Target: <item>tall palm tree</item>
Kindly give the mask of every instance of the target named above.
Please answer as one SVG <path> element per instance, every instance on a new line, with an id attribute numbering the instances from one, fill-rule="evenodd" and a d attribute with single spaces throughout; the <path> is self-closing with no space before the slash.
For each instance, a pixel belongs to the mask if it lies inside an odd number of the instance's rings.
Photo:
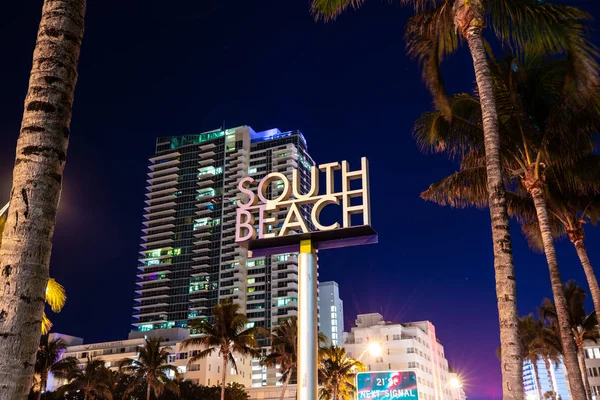
<path id="1" fill-rule="evenodd" d="M 571 85 L 570 58 L 564 58 L 547 62 L 534 58 L 524 60 L 524 67 L 515 58 L 508 58 L 499 63 L 491 63 L 502 133 L 501 159 L 506 185 L 515 192 L 506 193 L 509 212 L 523 212 L 522 196 L 529 196 L 533 204 L 526 219 L 537 221 L 550 275 L 554 299 L 558 305 L 558 326 L 564 351 L 564 361 L 570 374 L 569 379 L 574 397 L 584 398 L 585 390 L 580 375 L 573 372 L 577 370 L 576 348 L 568 323 L 568 314 L 552 234 L 552 224 L 549 211 L 553 192 L 567 190 L 569 194 L 588 195 L 598 190 L 600 181 L 597 176 L 592 179 L 582 172 L 584 164 L 600 175 L 600 159 L 593 154 L 593 138 L 599 126 L 600 117 L 598 96 L 589 96 L 585 101 L 579 98 Z M 416 124 L 415 135 L 422 149 L 444 152 L 461 158 L 460 171 L 432 185 L 421 197 L 444 205 L 461 206 L 473 205 L 483 207 L 488 205 L 488 198 L 483 145 L 482 118 L 477 105 L 481 99 L 464 94 L 451 98 L 452 121 L 446 121 L 440 112 L 425 113 Z"/>
<path id="2" fill-rule="evenodd" d="M 66 293 L 64 287 L 57 282 L 54 278 L 49 278 L 48 281 L 45 294 L 45 303 L 49 305 L 52 311 L 56 313 L 60 312 L 66 303 Z M 0 211 L 0 246 L 2 242 L 2 235 L 5 226 L 10 203 L 7 203 Z M 42 312 L 42 335 L 47 335 L 52 327 L 52 323 L 48 318 L 45 311 Z"/>
<path id="3" fill-rule="evenodd" d="M 297 317 L 292 317 L 285 320 L 275 327 L 274 331 L 271 336 L 271 352 L 262 360 L 262 364 L 268 366 L 279 366 L 282 377 L 282 390 L 280 399 L 283 400 L 290 380 L 297 372 L 297 362 L 298 340 L 297 334 L 298 330 Z M 325 343 L 326 337 L 319 331 L 318 340 L 320 344 Z"/>
<path id="4" fill-rule="evenodd" d="M 228 363 L 237 371 L 237 366 L 233 354 L 255 357 L 261 357 L 256 336 L 265 334 L 264 329 L 255 327 L 245 329 L 248 323 L 247 317 L 240 312 L 240 306 L 236 303 L 227 302 L 216 305 L 213 311 L 214 324 L 204 320 L 195 320 L 189 327 L 201 336 L 185 339 L 181 345 L 182 349 L 192 346 L 200 346 L 204 349 L 199 351 L 197 355 L 189 358 L 188 365 L 217 352 L 222 361 L 221 374 L 221 400 L 225 400 L 226 377 Z"/>
<path id="5" fill-rule="evenodd" d="M 86 0 L 45 0 L 35 48 L 19 137 L 17 143 L 10 200 L 11 208 L 2 237 L 0 254 L 0 342 L 0 399 L 22 399 L 28 394 L 33 376 L 36 351 L 39 344 L 44 297 L 48 279 L 52 240 L 61 188 L 63 170 L 65 165 L 74 92 L 77 76 L 77 67 L 84 27 Z"/>
<path id="6" fill-rule="evenodd" d="M 569 309 L 569 326 L 573 334 L 577 348 L 578 369 L 581 374 L 586 389 L 587 397 L 591 400 L 591 391 L 585 365 L 584 343 L 587 339 L 596 342 L 600 336 L 597 330 L 598 323 L 595 312 L 588 315 L 584 308 L 585 299 L 587 295 L 583 289 L 577 285 L 575 281 L 569 281 L 564 286 L 564 291 Z M 544 299 L 540 308 L 540 314 L 545 318 L 554 323 L 557 321 L 557 311 L 554 303 L 549 299 Z"/>
<path id="7" fill-rule="evenodd" d="M 417 14 L 409 20 L 406 30 L 407 48 L 409 54 L 419 62 L 424 80 L 432 93 L 437 106 L 449 119 L 451 110 L 445 96 L 439 65 L 444 58 L 454 53 L 462 39 L 466 41 L 472 57 L 482 113 L 489 210 L 490 210 L 501 345 L 504 349 L 502 356 L 503 395 L 505 399 L 523 399 L 522 363 L 517 330 L 516 283 L 514 277 L 514 268 L 500 154 L 500 134 L 491 74 L 488 67 L 486 46 L 483 37 L 483 30 L 489 24 L 493 32 L 502 42 L 506 42 L 519 51 L 527 44 L 530 52 L 568 52 L 582 73 L 574 83 L 581 91 L 589 92 L 593 90 L 585 85 L 598 79 L 595 67 L 594 48 L 587 43 L 585 21 L 590 17 L 579 9 L 531 0 L 401 0 L 401 3 L 413 5 Z M 311 0 L 311 10 L 316 19 L 333 20 L 349 7 L 359 8 L 366 0 Z"/>
<path id="8" fill-rule="evenodd" d="M 356 390 L 354 383 L 356 373 L 365 370 L 365 366 L 361 361 L 353 359 L 347 357 L 346 350 L 342 347 L 332 345 L 328 347 L 323 347 L 319 349 L 319 368 L 318 372 L 319 380 L 319 400 L 348 400 L 352 399 Z"/>
<path id="9" fill-rule="evenodd" d="M 125 393 L 125 396 L 136 388 L 142 384 L 146 384 L 146 400 L 150 400 L 152 391 L 157 399 L 158 399 L 165 389 L 178 394 L 178 386 L 173 380 L 168 377 L 167 373 L 172 372 L 176 378 L 179 374 L 177 367 L 169 364 L 168 359 L 172 349 L 169 347 L 161 347 L 162 338 L 147 338 L 143 346 L 137 346 L 138 359 L 132 359 L 128 358 L 121 361 L 119 367 L 124 373 L 134 375 Z"/>
<path id="10" fill-rule="evenodd" d="M 58 390 L 59 395 L 63 396 L 66 393 L 79 391 L 83 392 L 84 400 L 112 400 L 111 385 L 111 371 L 105 366 L 105 362 L 99 359 L 92 359 L 88 358 L 87 362 L 83 369 L 76 368 L 68 375 L 69 383 L 60 387 Z"/>
<path id="11" fill-rule="evenodd" d="M 65 379 L 77 369 L 78 361 L 76 357 L 70 357 L 60 358 L 68 345 L 60 338 L 49 340 L 48 336 L 44 335 L 36 355 L 35 373 L 39 375 L 39 381 L 37 399 L 41 399 L 41 395 L 46 391 L 49 372 L 53 374 L 55 378 Z"/>

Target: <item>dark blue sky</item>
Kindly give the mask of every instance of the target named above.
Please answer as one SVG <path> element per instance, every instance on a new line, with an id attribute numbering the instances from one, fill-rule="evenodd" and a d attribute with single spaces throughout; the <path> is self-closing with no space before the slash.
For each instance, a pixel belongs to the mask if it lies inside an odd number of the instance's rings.
<path id="1" fill-rule="evenodd" d="M 432 320 L 452 366 L 466 377 L 467 394 L 474 400 L 500 397 L 500 368 L 494 352 L 499 343 L 488 211 L 446 209 L 422 201 L 418 194 L 432 182 L 457 169 L 445 158 L 420 154 L 411 138 L 412 122 L 432 105 L 416 66 L 404 53 L 403 29 L 410 10 L 372 0 L 359 12 L 349 12 L 333 24 L 314 23 L 309 15 L 307 1 L 257 0 L 89 1 L 64 188 L 55 236 L 51 272 L 67 289 L 69 300 L 62 313 L 52 316 L 57 331 L 84 337 L 88 341 L 123 339 L 129 332 L 147 160 L 158 136 L 198 133 L 220 127 L 225 119 L 227 127 L 249 125 L 258 131 L 278 126 L 282 130 L 300 129 L 307 139 L 310 154 L 319 163 L 346 159 L 356 164 L 363 155 L 370 159 L 374 227 L 381 233 L 379 245 L 321 252 L 320 277 L 339 282 L 346 310 L 346 330 L 352 325 L 357 313 L 380 312 L 390 321 Z M 0 108 L 0 201 L 8 200 L 12 165 L 42 0 L 7 2 L 0 37 L 2 53 Z M 513 231 L 520 314 L 531 312 L 551 292 L 544 257 L 530 252 L 517 226 Z M 473 85 L 473 71 L 465 48 L 444 67 L 450 91 L 469 90 Z M 586 283 L 575 253 L 567 240 L 557 245 L 563 278 Z M 588 227 L 587 241 L 592 263 L 600 266 L 599 233 Z M 571 2 L 599 16 L 600 7 L 592 0 Z"/>

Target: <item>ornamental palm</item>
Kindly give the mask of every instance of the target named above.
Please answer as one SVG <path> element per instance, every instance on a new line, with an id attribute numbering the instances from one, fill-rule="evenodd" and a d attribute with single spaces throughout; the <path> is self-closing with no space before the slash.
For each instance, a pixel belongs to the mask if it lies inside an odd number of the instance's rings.
<path id="1" fill-rule="evenodd" d="M 292 317 L 283 321 L 275 328 L 271 338 L 271 353 L 266 356 L 262 361 L 262 365 L 273 366 L 279 366 L 282 376 L 281 380 L 282 384 L 281 400 L 284 399 L 286 390 L 292 376 L 296 374 L 297 363 L 298 339 L 298 326 L 296 317 Z M 322 333 L 318 333 L 318 340 L 321 344 L 325 343 L 326 338 Z"/>
<path id="2" fill-rule="evenodd" d="M 221 374 L 221 400 L 225 400 L 226 378 L 226 371 L 229 363 L 237 372 L 237 366 L 233 354 L 255 357 L 261 357 L 256 336 L 265 334 L 264 329 L 256 327 L 244 329 L 248 323 L 247 317 L 240 312 L 240 306 L 236 303 L 227 302 L 216 305 L 213 311 L 214 324 L 204 320 L 195 320 L 189 327 L 201 336 L 187 339 L 182 342 L 183 350 L 189 346 L 200 346 L 204 348 L 188 360 L 188 365 L 217 352 L 222 361 Z"/>
<path id="3" fill-rule="evenodd" d="M 41 399 L 41 395 L 46 391 L 49 372 L 53 374 L 55 378 L 61 379 L 65 379 L 77 369 L 78 361 L 76 357 L 70 357 L 60 358 L 68 345 L 60 338 L 49 340 L 48 336 L 44 335 L 36 355 L 35 373 L 39 375 L 39 383 L 37 399 Z"/>
<path id="4" fill-rule="evenodd" d="M 58 392 L 61 397 L 68 393 L 80 391 L 84 394 L 84 400 L 112 400 L 112 394 L 110 389 L 111 385 L 111 371 L 105 366 L 105 362 L 99 359 L 93 359 L 88 358 L 86 365 L 83 369 L 76 368 L 68 375 L 69 383 L 59 388 Z"/>
<path id="5" fill-rule="evenodd" d="M 569 326 L 574 336 L 577 347 L 578 370 L 580 371 L 589 398 L 591 398 L 591 393 L 585 365 L 584 348 L 584 343 L 587 339 L 596 342 L 599 336 L 597 329 L 597 321 L 595 312 L 588 315 L 584 308 L 585 298 L 587 295 L 584 290 L 573 281 L 569 281 L 564 286 L 564 292 L 567 302 L 569 310 Z M 540 309 L 540 314 L 545 318 L 553 323 L 557 322 L 557 313 L 555 305 L 550 299 L 544 299 Z"/>
<path id="6" fill-rule="evenodd" d="M 356 390 L 354 383 L 356 372 L 365 371 L 365 366 L 361 361 L 352 359 L 347 357 L 346 350 L 342 347 L 332 345 L 328 347 L 319 348 L 319 368 L 318 372 L 320 388 L 319 389 L 319 400 L 348 400 L 352 399 Z"/>
<path id="7" fill-rule="evenodd" d="M 44 0 L 34 53 L 27 94 L 25 98 L 22 122 L 17 143 L 10 195 L 11 211 L 8 215 L 0 249 L 0 316 L 0 394 L 0 399 L 24 399 L 29 391 L 34 372 L 35 354 L 39 344 L 41 328 L 38 324 L 41 319 L 44 306 L 44 294 L 49 276 L 49 264 L 51 257 L 52 239 L 55 226 L 69 139 L 74 92 L 77 79 L 77 67 L 83 34 L 86 0 Z"/>
<path id="8" fill-rule="evenodd" d="M 138 359 L 123 359 L 120 363 L 119 369 L 126 374 L 130 374 L 134 377 L 129 384 L 124 396 L 126 396 L 137 387 L 144 384 L 146 387 L 146 400 L 150 400 L 152 391 L 157 399 L 158 399 L 165 389 L 178 394 L 178 387 L 176 383 L 168 377 L 167 373 L 171 371 L 176 377 L 179 375 L 178 368 L 168 363 L 168 358 L 171 351 L 171 347 L 161 347 L 161 338 L 147 338 L 143 346 L 137 347 Z"/>
<path id="9" fill-rule="evenodd" d="M 576 347 L 568 323 L 568 314 L 553 239 L 550 212 L 554 194 L 585 196 L 596 193 L 600 188 L 600 158 L 593 154 L 593 138 L 600 123 L 599 101 L 598 95 L 581 98 L 572 84 L 571 61 L 568 57 L 551 61 L 533 58 L 524 60 L 524 67 L 515 58 L 507 58 L 501 62 L 493 63 L 491 68 L 502 136 L 500 149 L 501 163 L 505 178 L 504 184 L 515 191 L 506 195 L 509 212 L 523 218 L 522 213 L 528 211 L 519 203 L 523 196 L 530 196 L 534 206 L 526 218 L 537 220 L 549 269 L 554 299 L 558 305 L 558 326 L 564 350 L 564 359 L 574 397 L 581 398 L 585 397 L 585 388 L 577 369 Z M 482 116 L 477 105 L 480 99 L 464 94 L 451 98 L 452 122 L 445 120 L 440 112 L 425 113 L 416 124 L 415 135 L 422 149 L 444 152 L 461 158 L 460 171 L 430 187 L 421 197 L 441 204 L 457 206 L 474 205 L 484 207 L 488 204 L 484 149 L 485 136 L 482 131 Z"/>
<path id="10" fill-rule="evenodd" d="M 406 36 L 408 53 L 420 63 L 423 77 L 434 98 L 436 104 L 446 117 L 450 117 L 450 108 L 445 96 L 439 65 L 444 58 L 454 53 L 463 38 L 466 42 L 472 56 L 476 80 L 481 101 L 485 154 L 485 164 L 492 229 L 501 343 L 504 349 L 502 356 L 502 369 L 504 398 L 522 399 L 522 362 L 518 345 L 516 293 L 513 259 L 500 156 L 500 133 L 492 80 L 486 57 L 486 47 L 483 37 L 483 29 L 488 23 L 497 37 L 521 52 L 526 43 L 530 52 L 539 54 L 568 52 L 577 70 L 581 72 L 573 83 L 581 93 L 589 93 L 595 90 L 587 85 L 597 80 L 595 49 L 587 42 L 585 22 L 590 16 L 576 8 L 550 4 L 536 0 L 400 0 L 401 3 L 413 5 L 417 14 L 407 23 Z M 359 8 L 366 0 L 311 0 L 312 12 L 316 19 L 333 20 L 349 7 Z"/>

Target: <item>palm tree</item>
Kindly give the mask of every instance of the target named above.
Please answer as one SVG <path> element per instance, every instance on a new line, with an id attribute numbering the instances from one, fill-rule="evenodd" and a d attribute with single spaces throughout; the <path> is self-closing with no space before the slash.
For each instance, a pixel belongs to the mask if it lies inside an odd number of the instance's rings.
<path id="1" fill-rule="evenodd" d="M 262 364 L 268 366 L 279 366 L 282 376 L 281 380 L 282 384 L 281 400 L 283 400 L 290 380 L 297 372 L 297 353 L 298 339 L 297 334 L 298 330 L 297 319 L 295 316 L 285 320 L 275 327 L 274 331 L 271 336 L 271 352 L 262 360 Z M 321 333 L 318 334 L 318 340 L 320 344 L 325 343 L 326 337 Z"/>
<path id="2" fill-rule="evenodd" d="M 356 372 L 365 371 L 365 366 L 361 361 L 353 359 L 347 357 L 346 350 L 342 347 L 332 345 L 328 347 L 323 347 L 319 349 L 319 368 L 318 372 L 320 388 L 319 389 L 319 400 L 349 400 L 353 398 L 356 389 L 354 383 Z"/>
<path id="3" fill-rule="evenodd" d="M 221 374 L 221 400 L 225 400 L 226 372 L 229 362 L 237 372 L 234 354 L 256 357 L 260 357 L 256 336 L 265 334 L 264 329 L 256 327 L 244 329 L 249 324 L 246 316 L 240 312 L 240 307 L 237 303 L 225 302 L 215 306 L 213 313 L 214 323 L 204 320 L 196 320 L 190 325 L 191 330 L 195 330 L 200 336 L 184 340 L 181 345 L 182 349 L 192 346 L 200 346 L 204 349 L 188 360 L 188 365 L 217 352 L 222 361 Z"/>
<path id="4" fill-rule="evenodd" d="M 66 303 L 66 293 L 64 287 L 57 282 L 54 278 L 49 278 L 46 289 L 45 296 L 45 303 L 50 305 L 52 311 L 56 313 L 60 312 Z M 7 203 L 0 211 L 0 246 L 2 242 L 2 235 L 5 226 L 10 203 Z M 48 318 L 45 311 L 42 312 L 42 335 L 47 335 L 52 327 L 52 323 Z"/>
<path id="5" fill-rule="evenodd" d="M 80 391 L 84 394 L 84 400 L 112 400 L 111 385 L 111 371 L 105 366 L 105 362 L 99 359 L 93 359 L 88 358 L 87 362 L 83 369 L 77 368 L 68 375 L 69 383 L 60 387 L 58 393 L 62 396 L 68 393 Z"/>
<path id="6" fill-rule="evenodd" d="M 558 305 L 558 326 L 564 350 L 564 360 L 568 371 L 576 371 L 577 366 L 576 349 L 568 323 L 568 314 L 552 234 L 553 229 L 549 211 L 554 192 L 570 195 L 591 195 L 600 187 L 598 178 L 591 179 L 580 171 L 590 169 L 600 175 L 600 159 L 593 154 L 593 137 L 600 120 L 598 97 L 588 97 L 584 105 L 583 99 L 573 100 L 577 94 L 572 89 L 569 71 L 571 59 L 566 58 L 545 62 L 536 58 L 525 60 L 524 68 L 515 58 L 508 58 L 501 62 L 492 64 L 494 87 L 501 124 L 502 140 L 501 153 L 506 185 L 514 191 L 506 193 L 508 212 L 530 222 L 534 218 L 540 226 L 541 238 L 549 269 L 554 298 Z M 464 94 L 452 97 L 450 104 L 453 114 L 451 122 L 446 121 L 440 112 L 425 113 L 416 124 L 415 135 L 420 146 L 424 149 L 443 152 L 461 157 L 460 171 L 431 186 L 421 197 L 441 204 L 461 207 L 471 205 L 483 207 L 488 205 L 482 125 L 482 118 L 477 105 L 480 99 Z M 569 380 L 574 397 L 584 396 L 584 387 L 579 374 L 570 372 Z M 531 198 L 534 207 L 523 207 L 524 195 Z"/>
<path id="7" fill-rule="evenodd" d="M 138 359 L 123 359 L 120 363 L 119 369 L 127 374 L 134 375 L 125 393 L 124 397 L 142 384 L 146 384 L 146 400 L 150 400 L 152 391 L 157 399 L 163 392 L 165 388 L 175 393 L 178 393 L 178 386 L 173 380 L 168 377 L 167 373 L 172 372 L 176 378 L 179 374 L 177 367 L 173 366 L 168 363 L 168 358 L 171 351 L 171 347 L 161 347 L 162 338 L 147 338 L 144 345 L 137 347 Z"/>
<path id="8" fill-rule="evenodd" d="M 46 391 L 49 372 L 53 374 L 55 378 L 65 379 L 77 369 L 78 361 L 75 357 L 60 358 L 62 354 L 68 345 L 60 338 L 49 340 L 48 336 L 44 335 L 36 355 L 35 373 L 39 375 L 39 383 L 37 399 L 41 399 L 41 395 Z"/>
<path id="9" fill-rule="evenodd" d="M 72 107 L 75 86 L 77 79 L 77 67 L 84 27 L 86 0 L 45 0 L 35 48 L 19 137 L 17 143 L 10 200 L 11 210 L 8 215 L 0 249 L 0 316 L 0 355 L 0 399 L 22 399 L 28 394 L 33 377 L 36 352 L 39 343 L 44 296 L 47 285 L 52 241 L 69 138 Z"/>
<path id="10" fill-rule="evenodd" d="M 503 42 L 507 42 L 519 52 L 526 44 L 531 53 L 568 52 L 574 63 L 583 72 L 574 83 L 582 92 L 588 93 L 594 91 L 587 84 L 597 81 L 597 74 L 594 48 L 587 43 L 585 22 L 590 16 L 578 9 L 532 0 L 402 0 L 401 3 L 413 5 L 417 14 L 407 23 L 406 36 L 408 53 L 420 63 L 424 80 L 432 93 L 436 104 L 446 117 L 450 118 L 450 109 L 445 95 L 439 66 L 442 60 L 455 52 L 462 38 L 467 42 L 473 61 L 482 114 L 488 196 L 493 243 L 501 345 L 505 349 L 502 353 L 503 398 L 522 399 L 524 395 L 522 387 L 522 362 L 520 355 L 517 327 L 516 287 L 510 235 L 500 154 L 500 134 L 491 74 L 487 63 L 486 46 L 483 37 L 483 28 L 490 22 L 493 33 Z M 316 19 L 333 20 L 349 7 L 359 8 L 366 0 L 311 0 L 311 10 Z"/>
<path id="11" fill-rule="evenodd" d="M 578 369 L 581 375 L 585 385 L 587 397 L 591 399 L 591 392 L 585 365 L 584 346 L 584 341 L 589 340 L 596 342 L 600 336 L 597 330 L 598 323 L 594 312 L 588 315 L 584 308 L 585 299 L 587 295 L 583 289 L 577 285 L 575 281 L 570 281 L 565 284 L 563 289 L 569 310 L 569 326 L 573 334 L 577 348 Z M 540 308 L 540 314 L 545 318 L 554 323 L 557 321 L 557 313 L 555 305 L 550 299 L 544 299 Z"/>

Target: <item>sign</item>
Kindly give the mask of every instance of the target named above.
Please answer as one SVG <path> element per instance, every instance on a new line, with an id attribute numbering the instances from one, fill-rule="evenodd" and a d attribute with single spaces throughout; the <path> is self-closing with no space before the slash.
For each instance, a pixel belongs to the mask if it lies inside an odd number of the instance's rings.
<path id="1" fill-rule="evenodd" d="M 269 173 L 258 182 L 253 177 L 246 177 L 240 180 L 237 188 L 244 198 L 237 201 L 236 226 L 236 242 L 250 250 L 254 250 L 248 242 L 262 242 L 262 248 L 274 246 L 298 245 L 300 240 L 308 239 L 307 235 L 316 243 L 352 238 L 371 238 L 369 243 L 377 243 L 376 234 L 370 226 L 370 206 L 368 160 L 362 157 L 360 170 L 351 170 L 348 161 L 327 163 L 311 167 L 310 185 L 305 185 L 310 189 L 302 191 L 301 178 L 297 169 L 293 169 L 291 180 L 283 174 L 278 172 Z M 342 220 L 325 226 L 320 219 L 320 213 L 328 205 L 341 207 Z M 277 185 L 280 194 L 271 200 L 267 194 L 273 185 Z M 355 215 L 362 215 L 362 224 L 353 226 L 351 218 Z M 322 194 L 319 189 L 320 173 L 324 174 L 325 187 Z M 335 175 L 341 175 L 341 190 L 336 192 Z M 281 222 L 275 214 L 283 210 L 287 213 Z M 337 243 L 324 248 L 343 247 L 349 243 Z M 275 239 L 284 238 L 297 235 L 296 239 L 284 241 Z M 278 231 L 272 227 L 279 227 Z"/>
<path id="2" fill-rule="evenodd" d="M 418 399 L 417 380 L 415 371 L 385 371 L 381 372 L 365 372 L 357 374 L 357 400 L 368 399 L 380 400 L 403 399 Z"/>

